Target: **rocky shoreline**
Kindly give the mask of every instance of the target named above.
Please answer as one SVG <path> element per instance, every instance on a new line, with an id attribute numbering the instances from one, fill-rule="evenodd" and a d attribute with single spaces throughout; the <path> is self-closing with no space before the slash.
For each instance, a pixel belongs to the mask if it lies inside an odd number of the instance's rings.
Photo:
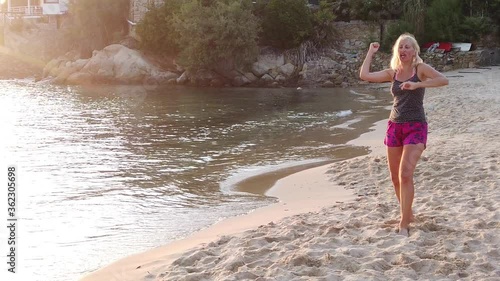
<path id="1" fill-rule="evenodd" d="M 346 87 L 359 85 L 358 71 L 365 54 L 360 52 L 343 53 L 334 49 L 312 50 L 301 49 L 284 52 L 269 48 L 262 48 L 257 60 L 248 68 L 243 70 L 226 67 L 221 62 L 221 67 L 215 70 L 202 70 L 194 71 L 186 70 L 176 64 L 174 59 L 158 58 L 120 44 L 114 44 L 94 52 L 91 58 L 81 59 L 76 51 L 72 51 L 50 61 L 46 64 L 29 57 L 6 51 L 0 52 L 0 63 L 6 67 L 1 68 L 0 79 L 11 79 L 34 78 L 36 82 L 42 79 L 55 84 L 74 85 L 101 84 L 180 85 L 199 87 Z M 441 71 L 447 71 L 459 68 L 468 68 L 495 64 L 500 49 L 492 50 L 483 50 L 468 52 L 451 52 L 446 54 L 434 53 L 422 53 L 423 60 Z M 374 57 L 372 70 L 387 68 L 391 54 L 381 53 Z"/>
<path id="2" fill-rule="evenodd" d="M 69 52 L 65 55 L 50 61 L 44 68 L 42 79 L 49 79 L 58 84 L 84 84 L 107 83 L 130 84 L 168 84 L 185 85 L 199 87 L 240 87 L 244 86 L 253 87 L 307 86 L 316 87 L 344 87 L 357 82 L 357 75 L 360 61 L 358 54 L 349 55 L 330 49 L 318 51 L 312 55 L 301 49 L 293 52 L 282 52 L 269 48 L 262 48 L 257 60 L 252 65 L 245 69 L 234 68 L 229 59 L 220 62 L 219 66 L 212 70 L 202 69 L 196 71 L 184 69 L 172 60 L 167 64 L 163 64 L 139 51 L 120 44 L 113 44 L 93 53 L 92 58 L 82 59 L 74 52 Z"/>

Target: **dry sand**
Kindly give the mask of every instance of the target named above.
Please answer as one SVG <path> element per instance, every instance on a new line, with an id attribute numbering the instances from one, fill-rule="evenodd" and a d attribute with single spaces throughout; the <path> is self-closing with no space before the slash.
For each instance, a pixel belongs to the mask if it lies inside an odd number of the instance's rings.
<path id="1" fill-rule="evenodd" d="M 396 235 L 395 231 L 399 217 L 398 205 L 390 182 L 382 142 L 386 121 L 377 123 L 376 130 L 363 136 L 355 143 L 372 146 L 372 154 L 296 173 L 277 182 L 268 194 L 279 197 L 281 202 L 246 215 L 221 222 L 184 240 L 118 261 L 84 278 L 88 281 L 141 280 L 404 280 L 500 280 L 500 68 L 470 69 L 445 73 L 450 78 L 450 85 L 444 88 L 428 89 L 425 104 L 430 128 L 428 146 L 417 168 L 415 179 L 415 193 L 414 210 L 417 220 L 412 224 L 409 237 Z"/>

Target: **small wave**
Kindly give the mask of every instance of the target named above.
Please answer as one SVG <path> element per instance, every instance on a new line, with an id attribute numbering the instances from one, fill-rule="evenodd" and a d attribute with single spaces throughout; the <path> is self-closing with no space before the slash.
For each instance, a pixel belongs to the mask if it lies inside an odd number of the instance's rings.
<path id="1" fill-rule="evenodd" d="M 210 156 L 204 156 L 200 157 L 200 159 L 206 162 L 214 161 L 212 160 L 214 159 Z"/>
<path id="2" fill-rule="evenodd" d="M 157 170 L 160 172 L 182 172 L 190 169 L 186 168 L 165 168 L 167 169 L 163 169 Z"/>
<path id="3" fill-rule="evenodd" d="M 344 110 L 339 112 L 335 115 L 338 117 L 345 117 L 350 115 L 353 114 L 352 110 Z"/>
<path id="4" fill-rule="evenodd" d="M 351 125 L 362 121 L 364 119 L 360 118 L 356 118 L 347 121 L 341 124 L 334 126 L 333 126 L 329 129 L 351 129 L 349 130 L 355 129 L 350 127 Z"/>
<path id="5" fill-rule="evenodd" d="M 257 166 L 251 166 L 241 167 L 231 172 L 230 171 L 230 176 L 220 183 L 220 191 L 226 194 L 231 194 L 235 193 L 234 188 L 237 184 L 245 180 L 256 176 L 265 174 L 281 170 L 288 168 L 310 164 L 322 162 L 327 159 L 320 159 L 315 159 L 306 160 L 298 161 L 294 161 L 277 164 L 270 164 Z"/>

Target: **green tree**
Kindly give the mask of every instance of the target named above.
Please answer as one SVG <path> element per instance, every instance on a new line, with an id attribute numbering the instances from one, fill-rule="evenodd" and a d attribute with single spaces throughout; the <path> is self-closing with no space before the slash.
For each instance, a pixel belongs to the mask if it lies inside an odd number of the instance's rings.
<path id="1" fill-rule="evenodd" d="M 75 48 L 80 50 L 81 54 L 85 56 L 90 56 L 93 50 L 98 50 L 118 40 L 128 33 L 128 26 L 127 19 L 129 11 L 129 0 L 87 0 L 83 1 L 75 0 L 71 0 L 69 4 L 69 13 L 71 17 L 72 24 L 69 25 L 68 34 L 75 44 Z"/>
<path id="2" fill-rule="evenodd" d="M 387 28 L 386 34 L 383 39 L 382 41 L 382 45 L 381 46 L 384 51 L 391 52 L 392 50 L 391 48 L 399 36 L 404 33 L 409 33 L 414 34 L 415 30 L 415 26 L 410 23 L 404 20 L 399 20 L 390 24 Z"/>
<path id="3" fill-rule="evenodd" d="M 481 37 L 487 34 L 489 34 L 494 30 L 494 26 L 491 19 L 488 17 L 470 16 L 472 17 L 465 17 L 463 22 L 460 26 L 461 31 L 460 36 L 461 41 L 473 42 L 474 43 L 480 41 Z"/>
<path id="4" fill-rule="evenodd" d="M 402 12 L 402 5 L 405 0 L 331 0 L 333 12 L 335 15 L 337 20 L 346 21 L 355 20 L 359 20 L 379 22 L 383 20 L 394 19 L 399 19 Z"/>
<path id="5" fill-rule="evenodd" d="M 492 1 L 491 2 L 491 9 L 490 13 L 492 21 L 494 25 L 494 28 L 493 32 L 495 32 L 496 30 L 498 42 L 500 45 L 500 0 L 494 0 Z"/>
<path id="6" fill-rule="evenodd" d="M 174 28 L 174 14 L 179 13 L 184 0 L 168 0 L 159 6 L 151 5 L 148 7 L 148 11 L 142 20 L 138 23 L 136 31 L 141 41 L 141 47 L 146 50 L 167 55 L 174 55 L 178 53 L 179 49 L 178 39 L 179 35 Z"/>
<path id="7" fill-rule="evenodd" d="M 312 41 L 316 44 L 320 46 L 325 46 L 331 43 L 336 32 L 332 24 L 336 16 L 333 14 L 332 3 L 325 0 L 321 0 L 320 3 L 319 9 L 313 12 L 313 28 Z"/>
<path id="8" fill-rule="evenodd" d="M 298 47 L 303 42 L 310 38 L 313 31 L 313 17 L 309 8 L 304 0 L 270 0 L 265 9 L 262 24 L 263 31 L 262 38 L 265 43 L 281 49 L 286 49 Z"/>
<path id="9" fill-rule="evenodd" d="M 421 38 L 424 34 L 425 30 L 425 21 L 426 7 L 425 0 L 404 0 L 403 9 L 403 15 L 402 19 L 412 26 L 411 31 L 414 34 L 417 39 Z"/>
<path id="10" fill-rule="evenodd" d="M 257 37 L 259 29 L 257 18 L 252 13 L 251 4 L 250 0 L 226 0 L 213 2 L 193 0 L 183 4 L 178 14 L 174 16 L 173 24 L 174 28 L 178 35 L 178 41 L 181 48 L 179 59 L 180 64 L 189 69 L 216 69 L 219 63 L 231 61 L 236 67 L 241 66 L 254 61 L 258 53 L 257 44 Z"/>
<path id="11" fill-rule="evenodd" d="M 460 27 L 463 20 L 462 8 L 460 0 L 434 0 L 431 4 L 427 11 L 426 22 L 426 40 L 431 41 L 453 41 L 460 40 Z"/>
<path id="12" fill-rule="evenodd" d="M 382 39 L 382 49 L 386 51 L 391 51 L 392 46 L 400 35 L 404 33 L 410 33 L 414 35 L 419 42 L 424 38 L 425 30 L 425 25 L 426 5 L 425 0 L 404 0 L 402 6 L 402 13 L 399 20 L 389 23 L 386 31 Z"/>

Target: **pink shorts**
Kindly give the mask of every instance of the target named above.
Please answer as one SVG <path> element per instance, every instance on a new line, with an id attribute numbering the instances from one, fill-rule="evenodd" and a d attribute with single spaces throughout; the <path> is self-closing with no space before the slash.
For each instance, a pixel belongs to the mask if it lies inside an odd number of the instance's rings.
<path id="1" fill-rule="evenodd" d="M 389 147 L 398 147 L 410 144 L 416 144 L 423 143 L 425 148 L 426 146 L 428 130 L 428 126 L 426 122 L 413 122 L 395 123 L 389 120 L 387 128 L 386 136 L 384 140 L 384 144 Z"/>

